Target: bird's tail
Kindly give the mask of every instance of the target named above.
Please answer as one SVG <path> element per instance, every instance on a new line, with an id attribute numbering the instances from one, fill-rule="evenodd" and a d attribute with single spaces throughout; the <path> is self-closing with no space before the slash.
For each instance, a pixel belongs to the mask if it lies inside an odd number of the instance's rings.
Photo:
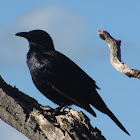
<path id="1" fill-rule="evenodd" d="M 124 127 L 115 116 L 108 108 L 108 112 L 106 113 L 118 126 L 119 127 L 126 133 L 129 135 L 130 135 Z"/>

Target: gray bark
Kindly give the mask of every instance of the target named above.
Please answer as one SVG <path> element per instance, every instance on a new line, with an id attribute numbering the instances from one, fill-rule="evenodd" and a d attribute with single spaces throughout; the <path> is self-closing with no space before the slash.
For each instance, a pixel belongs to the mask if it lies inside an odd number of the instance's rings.
<path id="1" fill-rule="evenodd" d="M 121 73 L 129 77 L 139 78 L 140 80 L 140 70 L 137 70 L 130 67 L 123 63 L 121 59 L 121 50 L 120 45 L 121 47 L 121 42 L 120 40 L 116 40 L 106 31 L 102 30 L 98 30 L 98 34 L 100 38 L 104 40 L 108 45 L 110 50 L 110 61 L 114 68 Z"/>
<path id="2" fill-rule="evenodd" d="M 68 108 L 67 107 L 65 111 L 61 111 L 61 114 L 53 118 L 49 119 L 46 118 L 53 113 L 55 109 L 53 109 L 48 106 L 49 107 L 44 107 L 39 104 L 36 100 L 23 93 L 16 88 L 11 86 L 4 82 L 4 81 L 0 76 L 0 118 L 5 122 L 13 127 L 22 133 L 30 139 L 35 140 L 87 140 L 105 140 L 105 139 L 101 134 L 101 133 L 98 129 L 91 126 L 89 118 L 83 113 L 82 112 L 78 112 L 75 110 Z"/>

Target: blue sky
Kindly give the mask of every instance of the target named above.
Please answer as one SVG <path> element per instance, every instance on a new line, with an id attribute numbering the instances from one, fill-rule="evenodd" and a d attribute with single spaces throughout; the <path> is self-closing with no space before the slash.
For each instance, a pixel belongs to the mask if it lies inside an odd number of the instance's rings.
<path id="1" fill-rule="evenodd" d="M 35 29 L 42 29 L 48 32 L 54 40 L 55 48 L 59 51 L 66 55 L 82 68 L 87 74 L 93 78 L 101 89 L 99 93 L 110 109 L 130 133 L 131 137 L 128 136 L 116 126 L 114 122 L 107 116 L 94 109 L 97 114 L 97 118 L 95 118 L 82 109 L 75 106 L 72 107 L 78 111 L 82 110 L 91 120 L 92 126 L 100 129 L 107 140 L 116 140 L 120 139 L 125 140 L 136 140 L 140 139 L 139 127 L 140 123 L 140 112 L 139 108 L 140 104 L 140 95 L 139 91 L 140 83 L 140 79 L 129 78 L 116 71 L 110 63 L 109 49 L 106 43 L 98 37 L 97 30 L 100 29 L 106 30 L 116 39 L 122 40 L 122 44 L 121 48 L 122 54 L 122 60 L 128 65 L 133 68 L 140 69 L 140 62 L 139 64 L 140 56 L 139 34 L 140 28 L 140 9 L 139 7 L 140 3 L 138 0 L 132 1 L 121 0 L 115 1 L 108 0 L 104 1 L 97 1 L 95 2 L 91 0 L 87 1 L 81 0 L 73 0 L 69 1 L 63 0 L 59 1 L 49 0 L 36 1 L 30 0 L 23 0 L 25 1 L 14 0 L 10 1 L 6 0 L 1 2 L 0 9 L 0 66 L 1 64 L 0 74 L 6 82 L 18 88 L 22 91 L 35 98 L 43 105 L 49 105 L 53 107 L 57 107 L 53 103 L 44 97 L 36 88 L 33 84 L 29 71 L 26 64 L 26 54 L 28 51 L 28 42 L 24 39 L 15 36 L 15 33 L 23 31 L 29 31 Z M 28 139 L 11 127 L 0 121 L 0 131 L 1 139 L 5 140 L 9 139 L 14 140 L 24 140 Z"/>

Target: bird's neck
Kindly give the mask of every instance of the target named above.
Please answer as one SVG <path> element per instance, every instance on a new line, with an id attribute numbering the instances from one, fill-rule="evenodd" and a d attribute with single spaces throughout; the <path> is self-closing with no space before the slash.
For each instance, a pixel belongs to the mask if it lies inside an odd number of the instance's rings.
<path id="1" fill-rule="evenodd" d="M 53 44 L 47 44 L 43 45 L 37 44 L 33 42 L 30 42 L 29 45 L 30 50 L 32 50 L 36 52 L 42 52 L 51 51 L 55 51 Z"/>

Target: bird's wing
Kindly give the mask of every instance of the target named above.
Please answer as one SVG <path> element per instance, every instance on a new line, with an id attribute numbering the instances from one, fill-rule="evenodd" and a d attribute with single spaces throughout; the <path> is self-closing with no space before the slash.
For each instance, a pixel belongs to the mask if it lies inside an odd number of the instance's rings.
<path id="1" fill-rule="evenodd" d="M 67 94 L 69 95 L 67 96 L 77 99 L 80 97 L 87 98 L 84 96 L 90 96 L 90 94 L 94 94 L 91 92 L 94 92 L 96 88 L 98 88 L 94 80 L 87 75 L 83 70 L 72 61 L 68 58 L 62 54 L 56 51 L 49 51 L 51 52 L 44 53 L 44 59 L 42 59 L 43 69 L 44 69 L 43 71 L 48 73 L 49 71 L 50 75 L 51 84 L 58 89 L 63 92 Z"/>

